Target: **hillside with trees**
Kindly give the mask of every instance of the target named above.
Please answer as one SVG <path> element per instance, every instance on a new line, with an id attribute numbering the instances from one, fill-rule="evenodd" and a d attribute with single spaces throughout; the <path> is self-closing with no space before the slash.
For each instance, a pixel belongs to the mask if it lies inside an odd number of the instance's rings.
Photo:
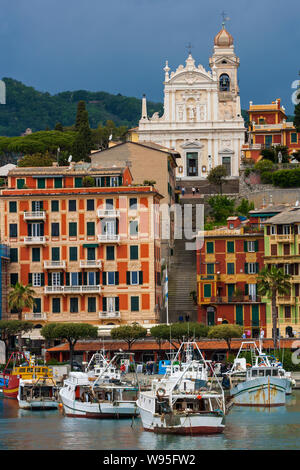
<path id="1" fill-rule="evenodd" d="M 133 97 L 127 97 L 120 94 L 115 95 L 104 92 L 91 92 L 83 90 L 73 91 L 67 91 L 52 95 L 47 92 L 41 92 L 18 81 L 11 78 L 3 78 L 6 85 L 6 105 L 0 105 L 0 136 L 19 136 L 29 127 L 33 132 L 53 130 L 58 122 L 64 127 L 73 126 L 75 121 L 77 109 L 77 105 L 79 101 L 85 101 L 89 117 L 89 121 L 90 127 L 94 129 L 103 124 L 109 120 L 113 121 L 117 126 L 125 126 L 128 128 L 136 126 L 141 114 L 141 99 Z M 147 104 L 149 116 L 156 112 L 163 113 L 163 107 L 161 103 L 154 103 L 149 101 Z"/>

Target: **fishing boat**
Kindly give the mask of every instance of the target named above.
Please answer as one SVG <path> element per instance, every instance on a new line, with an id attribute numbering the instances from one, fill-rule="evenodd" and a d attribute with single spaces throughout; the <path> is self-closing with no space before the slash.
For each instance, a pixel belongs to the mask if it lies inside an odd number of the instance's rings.
<path id="1" fill-rule="evenodd" d="M 206 383 L 203 387 L 203 371 L 208 371 L 208 365 L 195 342 L 182 343 L 176 357 L 162 379 L 153 380 L 151 390 L 140 392 L 137 402 L 144 430 L 162 434 L 174 434 L 193 435 L 222 433 L 224 429 L 224 418 L 226 410 L 224 392 L 219 381 L 212 370 L 214 380 L 210 380 L 210 384 Z M 173 370 L 186 345 L 187 347 L 189 360 L 180 364 L 179 368 Z M 200 356 L 200 360 L 191 359 L 190 354 L 192 348 Z M 218 390 L 213 390 L 213 384 L 217 386 Z"/>
<path id="2" fill-rule="evenodd" d="M 23 409 L 32 410 L 49 410 L 58 408 L 58 389 L 55 382 L 53 378 L 45 377 L 40 377 L 36 379 L 20 379 L 18 393 L 17 398 L 19 403 L 19 407 Z"/>
<path id="3" fill-rule="evenodd" d="M 258 348 L 255 342 L 251 341 L 249 342 L 242 342 L 239 352 L 229 373 L 227 374 L 230 382 L 230 395 L 235 405 L 244 406 L 260 406 L 267 407 L 280 406 L 286 404 L 286 394 L 289 393 L 290 381 L 283 373 L 281 369 L 276 365 L 271 363 L 268 356 L 262 352 L 261 346 Z M 245 351 L 250 351 L 252 364 L 246 362 L 245 357 L 242 357 Z M 235 377 L 240 383 L 232 384 Z"/>
<path id="4" fill-rule="evenodd" d="M 19 388 L 20 379 L 29 380 L 36 378 L 48 376 L 49 378 L 53 376 L 53 372 L 49 367 L 45 366 L 36 365 L 33 357 L 27 358 L 23 352 L 15 352 L 11 354 L 11 355 L 2 373 L 1 372 L 0 377 L 2 380 L 2 384 L 1 386 L 3 397 L 17 399 Z M 11 365 L 12 368 L 8 367 Z"/>
<path id="5" fill-rule="evenodd" d="M 110 362 L 107 361 L 102 370 L 98 375 L 91 374 L 90 371 L 84 372 L 71 372 L 60 390 L 59 395 L 63 406 L 64 414 L 70 417 L 81 417 L 98 419 L 109 418 L 126 418 L 138 415 L 138 410 L 136 402 L 138 391 L 138 386 L 129 380 L 125 380 L 125 376 L 116 376 L 116 369 L 112 366 L 119 357 L 124 355 L 124 353 L 119 353 L 114 356 Z M 96 365 L 95 370 L 98 370 Z"/>

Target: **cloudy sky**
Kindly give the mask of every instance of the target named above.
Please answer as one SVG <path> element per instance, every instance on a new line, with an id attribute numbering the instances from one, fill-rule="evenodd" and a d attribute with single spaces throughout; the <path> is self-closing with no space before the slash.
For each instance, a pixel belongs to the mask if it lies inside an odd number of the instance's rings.
<path id="1" fill-rule="evenodd" d="M 224 9 L 230 18 L 227 28 L 234 37 L 236 50 L 241 62 L 239 75 L 242 105 L 245 109 L 251 99 L 256 103 L 267 103 L 280 97 L 289 112 L 294 112 L 291 98 L 293 81 L 299 78 L 300 12 L 299 0 L 114 0 L 1 0 L 1 23 L 0 32 L 1 54 L 1 77 L 12 77 L 39 90 L 54 93 L 67 90 L 85 89 L 93 91 L 104 91 L 139 97 L 145 92 L 150 100 L 163 101 L 163 67 L 167 58 L 172 69 L 183 63 L 187 55 L 186 45 L 190 41 L 193 46 L 192 53 L 197 62 L 208 68 L 208 59 L 212 52 L 214 35 L 220 30 L 222 19 L 221 14 Z"/>

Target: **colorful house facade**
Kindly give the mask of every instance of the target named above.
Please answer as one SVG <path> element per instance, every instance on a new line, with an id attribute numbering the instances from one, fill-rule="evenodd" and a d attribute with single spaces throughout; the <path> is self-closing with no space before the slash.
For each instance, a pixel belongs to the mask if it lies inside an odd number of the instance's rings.
<path id="1" fill-rule="evenodd" d="M 204 232 L 204 241 L 197 251 L 198 316 L 198 321 L 210 326 L 225 323 L 233 323 L 243 326 L 246 336 L 257 337 L 261 330 L 266 330 L 266 323 L 265 306 L 257 292 L 257 275 L 264 265 L 264 244 L 263 231 L 258 228 L 244 225 L 238 217 L 229 217 L 227 227 Z"/>
<path id="2" fill-rule="evenodd" d="M 160 228 L 159 203 L 162 197 L 153 186 L 132 185 L 132 174 L 127 166 L 104 168 L 82 163 L 65 167 L 17 168 L 9 173 L 7 188 L 0 193 L 2 239 L 10 248 L 9 284 L 14 285 L 17 281 L 31 285 L 36 293 L 34 311 L 24 310 L 23 316 L 35 326 L 51 321 L 60 322 L 86 322 L 97 325 L 122 324 L 137 322 L 143 324 L 158 323 L 162 304 L 160 254 Z M 15 318 L 11 312 L 8 318 Z"/>
<path id="3" fill-rule="evenodd" d="M 270 104 L 264 105 L 255 105 L 251 102 L 248 110 L 249 116 L 248 143 L 242 146 L 243 155 L 247 158 L 251 158 L 256 161 L 260 160 L 261 151 L 265 148 L 278 145 L 287 146 L 289 150 L 290 155 L 300 150 L 300 133 L 296 131 L 293 122 L 288 122 L 284 107 L 280 104 L 282 100 L 278 99 Z"/>

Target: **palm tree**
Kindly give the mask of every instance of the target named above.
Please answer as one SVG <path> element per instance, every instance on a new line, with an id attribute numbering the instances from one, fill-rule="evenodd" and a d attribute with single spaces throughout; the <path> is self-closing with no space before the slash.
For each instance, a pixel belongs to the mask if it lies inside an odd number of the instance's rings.
<path id="1" fill-rule="evenodd" d="M 12 285 L 13 290 L 9 292 L 8 299 L 8 304 L 9 308 L 17 311 L 19 320 L 22 320 L 22 312 L 24 308 L 34 309 L 35 304 L 33 295 L 35 295 L 35 291 L 31 287 L 31 285 L 26 285 L 25 287 L 22 283 L 17 282 L 14 286 Z"/>
<path id="2" fill-rule="evenodd" d="M 291 291 L 291 284 L 289 280 L 291 276 L 284 273 L 282 269 L 272 265 L 271 268 L 266 267 L 261 270 L 258 277 L 258 293 L 262 296 L 267 296 L 271 301 L 272 320 L 273 332 L 273 336 L 274 350 L 277 346 L 277 329 L 278 315 L 276 305 L 276 299 L 277 295 L 289 295 Z"/>

